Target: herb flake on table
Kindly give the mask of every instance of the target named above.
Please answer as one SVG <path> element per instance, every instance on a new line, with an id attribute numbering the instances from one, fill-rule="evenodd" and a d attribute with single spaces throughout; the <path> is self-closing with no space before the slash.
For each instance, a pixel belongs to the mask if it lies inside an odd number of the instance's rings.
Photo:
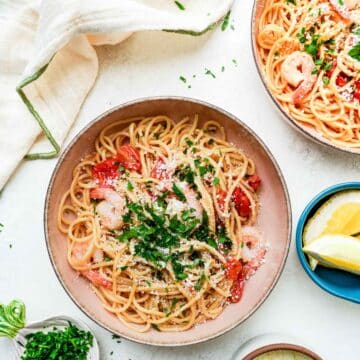
<path id="1" fill-rule="evenodd" d="M 181 75 L 180 77 L 179 75 L 179 78 L 182 82 L 186 83 L 187 81 L 185 77 Z"/>
<path id="2" fill-rule="evenodd" d="M 221 26 L 221 30 L 224 31 L 226 30 L 229 24 L 229 20 L 231 12 L 231 10 L 229 10 L 225 16 Z"/>
<path id="3" fill-rule="evenodd" d="M 214 73 L 209 69 L 206 68 L 205 70 L 205 74 L 208 75 L 209 75 L 213 78 L 215 79 L 216 77 Z"/>
<path id="4" fill-rule="evenodd" d="M 186 9 L 184 5 L 180 2 L 178 1 L 174 1 L 174 2 L 180 10 L 184 11 Z"/>

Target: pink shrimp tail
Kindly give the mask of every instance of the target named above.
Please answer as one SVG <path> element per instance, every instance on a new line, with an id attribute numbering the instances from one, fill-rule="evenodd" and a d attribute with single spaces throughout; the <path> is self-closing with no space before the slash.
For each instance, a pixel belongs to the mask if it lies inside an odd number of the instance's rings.
<path id="1" fill-rule="evenodd" d="M 98 188 L 92 189 L 90 192 L 90 196 L 92 199 L 96 199 L 101 200 L 105 198 L 105 192 L 107 188 L 99 187 Z"/>
<path id="2" fill-rule="evenodd" d="M 294 105 L 300 105 L 308 93 L 311 91 L 314 84 L 314 82 L 309 80 L 304 80 L 298 87 L 294 92 L 292 97 Z"/>

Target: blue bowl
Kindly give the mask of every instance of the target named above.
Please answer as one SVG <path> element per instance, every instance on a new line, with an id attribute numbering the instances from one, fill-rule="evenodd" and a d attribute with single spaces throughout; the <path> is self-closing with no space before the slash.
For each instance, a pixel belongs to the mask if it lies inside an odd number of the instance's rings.
<path id="1" fill-rule="evenodd" d="M 326 201 L 331 195 L 344 190 L 356 189 L 360 190 L 360 182 L 348 182 L 332 186 L 324 190 L 311 200 L 302 213 L 299 219 L 296 231 L 296 244 L 298 256 L 301 263 L 306 272 L 313 281 L 324 290 L 333 295 L 356 303 L 360 303 L 360 276 L 354 274 L 339 270 L 327 268 L 319 265 L 314 271 L 311 270 L 307 258 L 302 250 L 302 236 L 305 225 L 309 217 L 311 217 L 322 203 Z"/>

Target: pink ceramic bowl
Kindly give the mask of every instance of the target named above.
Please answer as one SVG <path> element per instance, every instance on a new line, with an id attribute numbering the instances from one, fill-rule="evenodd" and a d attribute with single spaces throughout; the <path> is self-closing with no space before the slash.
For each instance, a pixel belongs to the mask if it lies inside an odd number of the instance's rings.
<path id="1" fill-rule="evenodd" d="M 267 92 L 268 93 L 285 120 L 294 128 L 311 140 L 319 144 L 324 145 L 330 148 L 353 154 L 360 154 L 360 148 L 345 147 L 337 144 L 326 138 L 312 126 L 303 124 L 297 121 L 287 113 L 282 105 L 275 97 L 270 90 L 263 72 L 259 52 L 257 41 L 258 29 L 258 25 L 266 4 L 266 0 L 255 0 L 253 5 L 251 26 L 252 48 L 254 59 L 258 72 Z"/>
<path id="2" fill-rule="evenodd" d="M 196 100 L 181 98 L 151 98 L 138 100 L 118 106 L 98 117 L 77 135 L 62 154 L 54 171 L 49 185 L 45 203 L 45 232 L 47 247 L 52 264 L 60 282 L 70 297 L 81 310 L 100 325 L 112 332 L 131 340 L 141 343 L 164 346 L 177 346 L 198 343 L 214 338 L 232 329 L 253 314 L 270 293 L 278 280 L 286 260 L 290 243 L 291 227 L 291 210 L 286 186 L 280 170 L 270 151 L 254 132 L 232 115 L 212 105 Z M 242 300 L 238 303 L 227 306 L 222 314 L 216 319 L 197 326 L 188 331 L 173 333 L 159 332 L 155 330 L 145 333 L 138 333 L 128 328 L 114 316 L 103 308 L 101 303 L 89 287 L 88 281 L 78 275 L 68 264 L 66 256 L 66 240 L 57 227 L 56 220 L 60 198 L 69 187 L 73 169 L 83 156 L 94 150 L 94 141 L 102 129 L 116 120 L 143 115 L 149 115 L 167 114 L 177 121 L 187 115 L 198 114 L 201 120 L 215 119 L 224 126 L 230 141 L 244 150 L 255 161 L 257 172 L 263 181 L 260 193 L 261 208 L 257 226 L 260 232 L 265 235 L 269 248 L 265 263 L 246 284 Z"/>

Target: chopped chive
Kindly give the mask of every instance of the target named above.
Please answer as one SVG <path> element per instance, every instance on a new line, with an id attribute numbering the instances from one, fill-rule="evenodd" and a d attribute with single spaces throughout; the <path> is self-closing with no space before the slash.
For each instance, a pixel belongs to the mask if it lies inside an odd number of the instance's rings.
<path id="1" fill-rule="evenodd" d="M 227 14 L 225 16 L 223 22 L 221 26 L 221 30 L 224 31 L 225 31 L 229 24 L 229 20 L 231 12 L 231 10 L 229 10 Z"/>
<path id="2" fill-rule="evenodd" d="M 205 69 L 205 73 L 206 75 L 210 75 L 212 78 L 216 78 L 215 74 L 209 69 Z"/>
<path id="3" fill-rule="evenodd" d="M 178 1 L 174 1 L 174 2 L 180 10 L 184 11 L 185 10 L 185 6 L 181 3 Z"/>

